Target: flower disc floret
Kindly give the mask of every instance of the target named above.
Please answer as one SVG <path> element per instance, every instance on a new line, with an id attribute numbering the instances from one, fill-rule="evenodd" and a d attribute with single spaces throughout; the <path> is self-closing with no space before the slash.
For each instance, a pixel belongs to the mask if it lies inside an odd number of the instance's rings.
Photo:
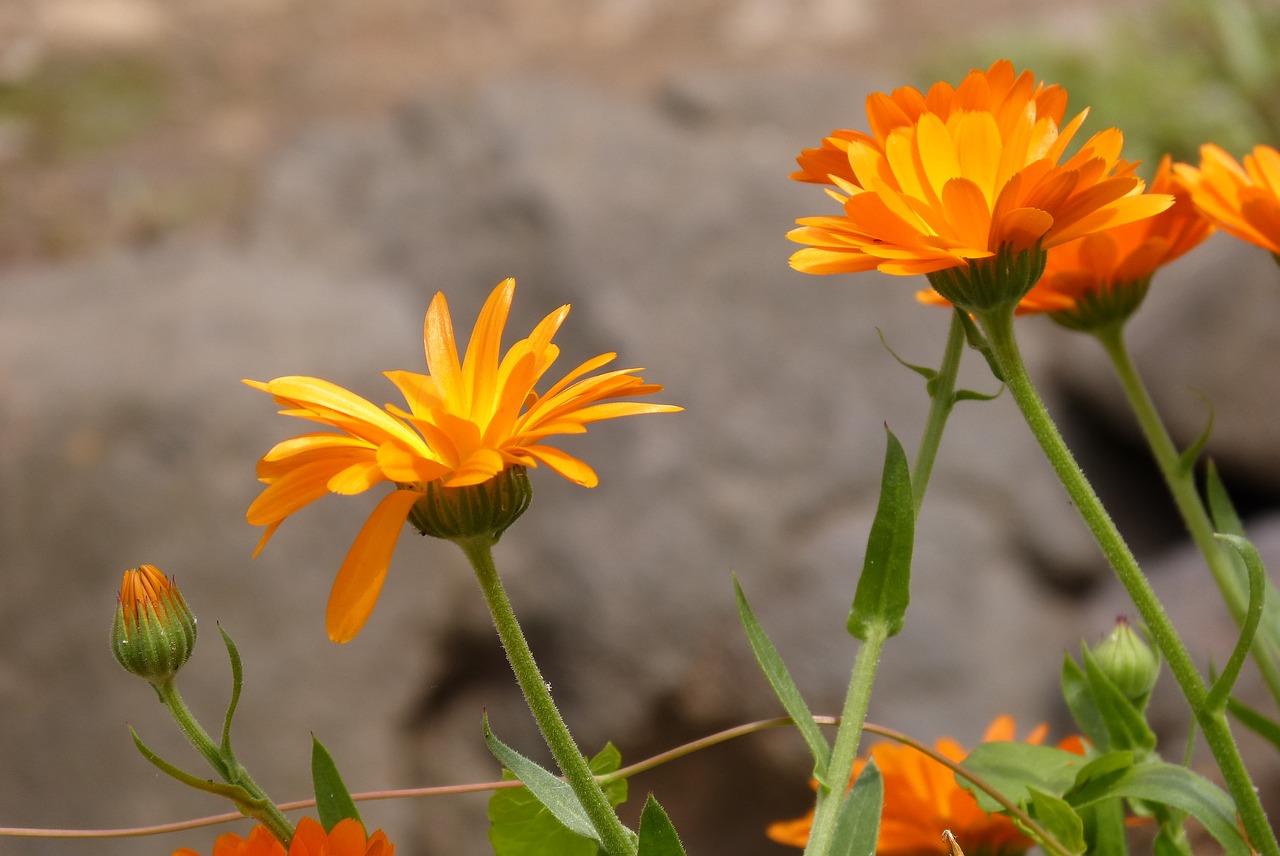
<path id="1" fill-rule="evenodd" d="M 574 483 L 593 488 L 598 482 L 597 474 L 584 462 L 544 442 L 556 434 L 582 434 L 591 422 L 645 413 L 675 412 L 677 406 L 618 400 L 653 394 L 663 389 L 638 377 L 639 368 L 617 369 L 591 374 L 616 359 L 612 352 L 589 359 L 539 393 L 536 389 L 560 353 L 552 339 L 570 310 L 566 304 L 545 317 L 528 336 L 502 352 L 501 341 L 514 292 L 515 281 L 509 278 L 495 288 L 479 314 L 464 356 L 460 359 L 445 296 L 437 293 L 423 323 L 427 374 L 393 370 L 385 373 L 405 399 L 406 407 L 389 404 L 382 409 L 341 387 L 319 378 L 295 376 L 244 383 L 273 395 L 287 415 L 318 423 L 331 430 L 296 436 L 277 444 L 259 461 L 257 473 L 267 486 L 247 511 L 249 523 L 266 526 L 259 552 L 286 517 L 327 494 L 356 495 L 384 482 L 395 487 L 373 510 L 345 559 L 333 587 L 326 616 L 329 636 L 337 642 L 352 639 L 372 611 L 385 577 L 398 535 L 415 504 L 431 493 L 482 485 L 512 468 L 532 468 L 543 464 Z M 494 525 L 495 535 L 512 521 Z"/>

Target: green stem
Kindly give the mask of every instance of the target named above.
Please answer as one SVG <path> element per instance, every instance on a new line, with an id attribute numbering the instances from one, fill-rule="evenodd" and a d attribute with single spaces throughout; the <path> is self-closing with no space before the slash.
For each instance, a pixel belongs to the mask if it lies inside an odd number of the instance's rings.
<path id="1" fill-rule="evenodd" d="M 930 386 L 931 404 L 911 475 L 913 505 L 918 514 L 925 494 L 947 420 L 956 402 L 954 391 L 965 340 L 963 325 L 959 315 L 953 312 L 942 363 Z"/>
<path id="2" fill-rule="evenodd" d="M 1019 351 L 1013 331 L 1013 306 L 978 311 L 977 318 L 987 336 L 993 357 L 1013 397 L 1039 444 L 1126 590 L 1189 703 L 1234 800 L 1251 843 L 1264 856 L 1280 856 L 1280 848 L 1232 736 L 1225 714 L 1206 709 L 1207 688 L 1168 616 L 1127 545 L 1064 442 L 1033 385 Z"/>
<path id="3" fill-rule="evenodd" d="M 634 856 L 636 851 L 629 832 L 620 821 L 574 740 L 554 702 L 521 629 L 493 562 L 491 536 L 456 540 L 471 563 L 490 609 L 497 631 L 517 680 L 548 747 L 599 836 L 605 852 L 610 856 Z"/>
<path id="4" fill-rule="evenodd" d="M 269 829 L 275 838 L 287 848 L 292 840 L 294 829 L 292 824 L 266 794 L 234 756 L 226 756 L 197 721 L 181 697 L 174 680 L 170 679 L 161 684 L 153 684 L 161 700 L 166 706 L 183 734 L 226 783 L 240 787 L 254 799 L 263 802 L 262 808 L 244 808 L 250 815 Z"/>
<path id="5" fill-rule="evenodd" d="M 872 628 L 860 646 L 854 664 L 829 765 L 826 784 L 820 784 L 814 819 L 807 846 L 804 851 L 805 856 L 825 856 L 830 851 L 840 808 L 850 783 L 873 684 L 883 647 L 889 635 L 887 627 L 879 625 Z"/>
<path id="6" fill-rule="evenodd" d="M 1215 529 L 1196 488 L 1193 468 L 1185 466 L 1132 360 L 1124 340 L 1122 327 L 1118 323 L 1092 331 L 1109 357 L 1147 442 L 1192 539 L 1204 557 L 1228 608 L 1238 626 L 1243 624 L 1248 606 L 1248 595 L 1237 575 L 1234 562 L 1227 546 L 1214 535 Z M 1274 699 L 1280 704 L 1280 664 L 1265 637 L 1258 634 L 1251 645 L 1253 656 Z"/>

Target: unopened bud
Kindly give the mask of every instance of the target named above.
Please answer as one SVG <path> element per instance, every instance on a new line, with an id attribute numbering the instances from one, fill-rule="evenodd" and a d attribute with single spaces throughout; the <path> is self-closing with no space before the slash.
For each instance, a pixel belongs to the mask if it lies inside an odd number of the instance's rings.
<path id="1" fill-rule="evenodd" d="M 190 657 L 196 641 L 196 620 L 172 579 L 164 576 L 154 565 L 144 565 L 124 572 L 111 637 L 111 645 L 114 656 L 124 669 L 156 685 L 161 684 L 170 679 Z"/>
<path id="2" fill-rule="evenodd" d="M 1144 640 L 1122 615 L 1117 618 L 1116 626 L 1103 640 L 1090 650 L 1098 666 L 1116 687 L 1141 711 L 1146 707 L 1161 667 L 1161 657 Z"/>

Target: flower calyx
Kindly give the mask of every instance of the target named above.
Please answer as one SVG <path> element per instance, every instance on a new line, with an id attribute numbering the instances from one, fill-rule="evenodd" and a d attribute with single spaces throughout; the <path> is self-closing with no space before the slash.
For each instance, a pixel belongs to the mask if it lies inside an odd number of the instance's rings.
<path id="1" fill-rule="evenodd" d="M 512 465 L 488 480 L 477 484 L 446 488 L 441 481 L 432 481 L 420 490 L 422 494 L 409 511 L 408 520 L 421 534 L 453 541 L 487 538 L 494 544 L 510 525 L 524 513 L 532 500 L 532 486 L 524 466 Z"/>

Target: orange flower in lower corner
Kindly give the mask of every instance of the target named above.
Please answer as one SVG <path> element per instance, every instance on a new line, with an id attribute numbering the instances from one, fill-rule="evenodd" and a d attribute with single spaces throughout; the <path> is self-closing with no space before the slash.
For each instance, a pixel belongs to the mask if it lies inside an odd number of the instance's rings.
<path id="1" fill-rule="evenodd" d="M 246 512 L 250 524 L 267 526 L 259 551 L 286 517 L 329 493 L 354 495 L 386 481 L 396 488 L 377 504 L 349 551 L 335 580 L 325 616 L 330 639 L 343 643 L 357 635 L 376 603 L 400 532 L 414 505 L 436 487 L 459 488 L 486 484 L 510 469 L 544 464 L 574 483 L 593 488 L 598 477 L 586 463 L 543 442 L 552 435 L 585 433 L 587 423 L 637 414 L 680 411 L 678 406 L 615 400 L 648 395 L 663 389 L 636 376 L 637 367 L 589 375 L 617 357 L 611 352 L 587 360 L 540 394 L 534 389 L 558 357 L 559 348 L 551 341 L 570 309 L 566 304 L 550 314 L 527 336 L 502 354 L 501 340 L 514 292 L 514 279 L 499 283 L 480 312 L 463 359 L 459 358 L 445 295 L 437 293 L 429 308 L 423 329 L 428 375 L 396 370 L 385 373 L 405 398 L 408 410 L 389 404 L 384 409 L 328 381 L 310 377 L 283 377 L 267 382 L 245 380 L 248 385 L 272 394 L 287 414 L 338 430 L 305 434 L 278 443 L 258 462 L 258 477 L 268 485 Z"/>
<path id="2" fill-rule="evenodd" d="M 941 834 L 949 828 L 969 856 L 1013 856 L 1029 849 L 1034 843 L 1020 832 L 1008 817 L 982 811 L 974 797 L 956 783 L 952 770 L 908 746 L 892 742 L 880 742 L 869 751 L 883 777 L 884 801 L 876 856 L 949 856 L 951 851 Z M 782 844 L 802 848 L 807 844 L 813 817 L 812 811 L 803 818 L 771 824 L 767 831 L 768 837 Z M 989 725 L 982 742 L 1015 740 L 1015 721 L 1010 716 L 1000 716 Z M 957 763 L 969 753 L 955 741 L 945 737 L 935 742 L 935 750 Z M 1039 726 L 1023 741 L 1039 745 L 1047 734 L 1047 726 Z M 852 773 L 855 780 L 867 761 L 859 758 Z M 1075 739 L 1058 745 L 1079 752 Z"/>
<path id="3" fill-rule="evenodd" d="M 226 833 L 216 839 L 211 856 L 393 856 L 395 848 L 380 829 L 367 838 L 364 828 L 358 821 L 351 819 L 341 821 L 327 834 L 319 822 L 309 817 L 299 820 L 292 842 L 287 850 L 264 825 L 255 827 L 246 839 L 234 833 Z M 186 847 L 173 851 L 172 856 L 200 856 L 198 852 Z"/>
<path id="4" fill-rule="evenodd" d="M 1280 257 L 1280 150 L 1260 144 L 1239 163 L 1219 146 L 1207 144 L 1201 147 L 1201 164 L 1199 168 L 1180 163 L 1176 168 L 1180 177 L 1189 184 L 1194 203 L 1229 234 L 1267 250 Z"/>

